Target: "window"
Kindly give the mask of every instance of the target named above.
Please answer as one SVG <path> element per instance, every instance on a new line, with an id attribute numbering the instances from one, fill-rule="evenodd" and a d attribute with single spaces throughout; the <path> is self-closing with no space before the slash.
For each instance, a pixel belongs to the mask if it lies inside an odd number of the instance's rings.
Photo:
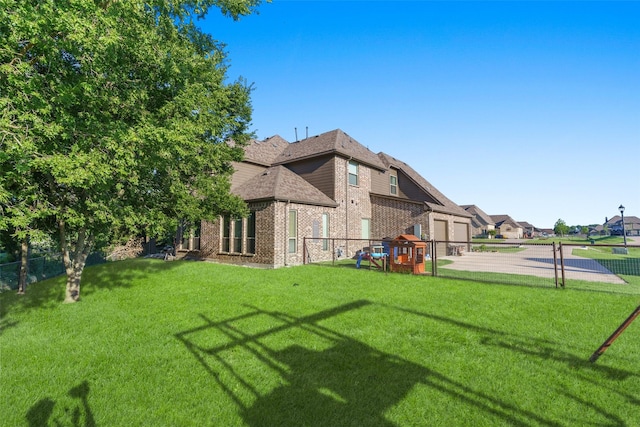
<path id="1" fill-rule="evenodd" d="M 247 244 L 246 253 L 251 254 L 255 254 L 256 250 L 256 244 L 255 246 L 256 236 L 256 214 L 252 211 L 249 215 L 247 219 Z"/>
<path id="2" fill-rule="evenodd" d="M 370 239 L 370 219 L 367 218 L 363 218 L 361 224 L 361 235 L 362 239 Z"/>
<path id="3" fill-rule="evenodd" d="M 358 185 L 358 167 L 359 167 L 358 163 L 353 161 L 349 161 L 348 166 L 348 176 L 349 184 L 352 185 Z"/>
<path id="4" fill-rule="evenodd" d="M 183 222 L 180 228 L 179 232 L 181 236 L 180 241 L 179 249 L 184 250 L 200 250 L 200 223 Z"/>
<path id="5" fill-rule="evenodd" d="M 245 219 L 234 219 L 226 215 L 222 217 L 221 226 L 222 227 L 221 234 L 222 238 L 221 245 L 221 252 L 240 254 L 255 254 L 256 248 L 256 212 L 250 212 L 249 216 Z"/>
<path id="6" fill-rule="evenodd" d="M 288 247 L 289 253 L 297 253 L 297 210 L 290 210 L 289 213 L 288 231 L 289 231 L 288 243 Z"/>
<path id="7" fill-rule="evenodd" d="M 323 212 L 322 217 L 322 235 L 323 239 L 322 246 L 323 250 L 326 251 L 329 249 L 329 214 Z"/>
<path id="8" fill-rule="evenodd" d="M 230 252 L 230 245 L 231 225 L 230 216 L 223 216 L 222 226 L 223 230 L 222 231 L 222 252 Z"/>
<path id="9" fill-rule="evenodd" d="M 390 194 L 395 195 L 397 194 L 397 176 L 391 175 L 390 178 Z"/>
<path id="10" fill-rule="evenodd" d="M 238 253 L 242 253 L 242 249 L 243 227 L 243 222 L 242 218 L 233 221 L 234 230 L 233 235 L 234 236 L 233 241 L 233 252 Z"/>

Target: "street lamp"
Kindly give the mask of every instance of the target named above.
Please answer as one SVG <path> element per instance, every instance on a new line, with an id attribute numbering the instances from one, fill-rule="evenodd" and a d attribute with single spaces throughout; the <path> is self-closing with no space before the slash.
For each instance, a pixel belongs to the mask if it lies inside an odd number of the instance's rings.
<path id="1" fill-rule="evenodd" d="M 620 205 L 619 208 L 618 208 L 621 214 L 622 222 L 622 231 L 625 249 L 627 246 L 626 235 L 624 217 L 624 213 L 625 207 L 622 205 Z"/>

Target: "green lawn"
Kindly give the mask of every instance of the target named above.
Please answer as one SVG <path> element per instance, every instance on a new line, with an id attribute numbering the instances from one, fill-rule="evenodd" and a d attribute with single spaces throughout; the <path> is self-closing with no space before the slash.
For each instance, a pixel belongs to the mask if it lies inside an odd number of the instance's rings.
<path id="1" fill-rule="evenodd" d="M 63 277 L 34 284 L 23 298 L 12 292 L 0 294 L 0 424 L 4 426 L 409 426 L 515 426 L 640 425 L 640 320 L 630 326 L 594 365 L 587 359 L 640 302 L 634 295 L 502 285 L 313 265 L 273 270 L 259 270 L 206 263 L 132 260 L 91 267 L 85 273 L 82 301 L 63 306 Z"/>
<path id="2" fill-rule="evenodd" d="M 589 245 L 593 239 L 595 244 L 604 244 L 608 245 L 619 244 L 623 244 L 623 236 L 592 236 L 586 237 L 582 235 L 576 236 L 565 236 L 563 237 L 557 236 L 545 238 L 526 239 L 526 243 L 541 243 L 550 244 L 554 242 L 556 243 L 571 244 L 580 244 Z M 628 238 L 630 244 L 632 239 L 633 238 Z M 636 237 L 636 241 L 640 240 Z"/>
<path id="3" fill-rule="evenodd" d="M 517 245 L 515 246 L 502 245 L 498 246 L 499 245 L 492 245 L 482 244 L 479 246 L 474 246 L 472 251 L 481 252 L 488 252 L 511 253 L 515 253 L 520 252 L 525 250 L 525 248 Z"/>

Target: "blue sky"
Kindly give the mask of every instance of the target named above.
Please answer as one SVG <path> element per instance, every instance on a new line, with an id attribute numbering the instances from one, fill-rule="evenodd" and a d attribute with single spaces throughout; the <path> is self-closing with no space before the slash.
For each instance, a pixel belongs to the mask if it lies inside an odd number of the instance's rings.
<path id="1" fill-rule="evenodd" d="M 489 214 L 503 214 L 549 229 L 560 218 L 570 225 L 599 223 L 617 214 L 620 203 L 626 207 L 625 215 L 640 215 L 640 2 L 567 2 L 295 1 L 276 0 L 259 6 L 258 13 L 235 22 L 212 11 L 199 25 L 227 47 L 230 80 L 242 77 L 252 84 L 253 128 L 260 140 L 277 134 L 290 141 L 305 137 L 307 127 L 310 136 L 339 128 L 375 152 L 383 151 L 408 163 L 448 197 L 458 204 L 475 204 Z"/>

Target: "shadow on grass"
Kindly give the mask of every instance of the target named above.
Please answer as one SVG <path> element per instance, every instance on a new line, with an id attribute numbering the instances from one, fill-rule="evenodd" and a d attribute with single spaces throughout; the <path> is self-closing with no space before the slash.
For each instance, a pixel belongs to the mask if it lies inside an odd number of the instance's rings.
<path id="1" fill-rule="evenodd" d="M 481 390 L 477 390 L 425 366 L 420 365 L 388 352 L 381 351 L 336 330 L 322 326 L 319 322 L 371 305 L 371 301 L 361 300 L 298 318 L 278 311 L 267 311 L 254 307 L 244 314 L 215 322 L 201 314 L 203 324 L 175 335 L 238 408 L 245 423 L 253 426 L 276 425 L 368 425 L 391 426 L 396 425 L 385 417 L 385 412 L 398 405 L 415 386 L 422 385 L 495 417 L 510 425 L 540 425 L 555 426 L 559 424 L 542 416 L 501 400 Z M 269 346 L 270 338 L 279 333 L 292 333 L 292 328 L 305 333 L 311 342 L 313 335 L 331 343 L 328 347 L 319 348 L 292 341 L 285 340 L 286 346 L 276 349 Z M 241 366 L 252 358 L 265 378 L 269 372 L 279 378 L 266 393 L 264 383 L 258 385 L 255 378 Z M 500 335 L 500 332 L 422 313 L 400 309 L 408 313 L 452 323 L 491 335 Z M 265 315 L 277 321 L 277 326 L 264 327 L 256 332 L 245 332 L 237 327 L 255 330 L 251 322 L 259 323 Z"/>
<path id="2" fill-rule="evenodd" d="M 593 258 L 594 261 L 596 261 L 610 271 L 616 274 L 621 275 L 640 276 L 640 258 L 609 259 L 605 259 Z"/>
<path id="3" fill-rule="evenodd" d="M 592 401 L 588 401 L 566 391 L 561 389 L 562 390 L 558 390 L 558 394 L 560 394 L 575 402 L 577 405 L 587 407 L 596 412 L 604 419 L 609 422 L 605 425 L 614 426 L 626 426 L 627 424 L 625 420 L 610 410 Z M 575 425 L 579 425 L 583 420 L 573 419 L 572 421 Z"/>
<path id="4" fill-rule="evenodd" d="M 69 390 L 68 395 L 74 399 L 68 406 L 65 403 L 63 410 L 55 411 L 56 402 L 48 397 L 41 399 L 32 406 L 27 412 L 26 417 L 29 427 L 42 427 L 51 425 L 58 426 L 65 426 L 70 425 L 76 427 L 95 427 L 96 423 L 90 406 L 88 402 L 88 397 L 90 390 L 89 383 L 85 381 Z"/>
<path id="5" fill-rule="evenodd" d="M 0 316 L 0 335 L 9 328 L 16 326 L 19 322 L 6 319 L 7 318 L 1 318 Z"/>
<path id="6" fill-rule="evenodd" d="M 458 279 L 471 281 L 480 283 L 508 285 L 516 286 L 548 288 L 555 287 L 555 283 L 554 278 L 546 278 L 537 276 L 502 273 L 486 272 L 479 271 L 475 272 L 462 270 L 455 270 L 443 268 L 438 270 L 437 277 L 445 279 Z"/>
<path id="7" fill-rule="evenodd" d="M 638 373 L 596 364 L 589 362 L 588 355 L 581 357 L 565 351 L 558 350 L 561 345 L 552 341 L 533 338 L 495 329 L 483 327 L 442 316 L 391 306 L 393 308 L 410 314 L 419 316 L 469 330 L 480 335 L 480 344 L 497 347 L 529 356 L 548 360 L 552 360 L 566 364 L 570 368 L 581 368 L 600 372 L 612 379 L 625 379 L 631 376 L 640 376 Z"/>
<path id="8" fill-rule="evenodd" d="M 151 259 L 143 259 L 139 258 L 113 262 L 86 267 L 83 273 L 81 285 L 81 300 L 102 289 L 128 288 L 134 280 L 174 268 L 187 261 L 177 261 L 167 262 Z M 66 276 L 59 276 L 29 285 L 25 294 L 21 296 L 14 291 L 0 293 L 0 320 L 4 319 L 9 312 L 38 308 L 51 308 L 59 306 L 64 300 L 66 281 Z M 11 326 L 0 323 L 1 327 Z"/>
<path id="9" fill-rule="evenodd" d="M 597 259 L 585 258 L 564 258 L 563 262 L 564 264 L 565 270 L 583 273 L 604 274 L 617 274 L 617 272 L 609 268 Z M 531 258 L 526 258 L 526 260 L 551 265 L 555 264 L 553 258 L 538 258 L 535 257 Z M 557 261 L 559 271 L 560 268 L 560 258 Z M 552 269 L 552 267 L 548 267 L 548 269 Z M 538 268 L 544 268 L 543 266 Z"/>

